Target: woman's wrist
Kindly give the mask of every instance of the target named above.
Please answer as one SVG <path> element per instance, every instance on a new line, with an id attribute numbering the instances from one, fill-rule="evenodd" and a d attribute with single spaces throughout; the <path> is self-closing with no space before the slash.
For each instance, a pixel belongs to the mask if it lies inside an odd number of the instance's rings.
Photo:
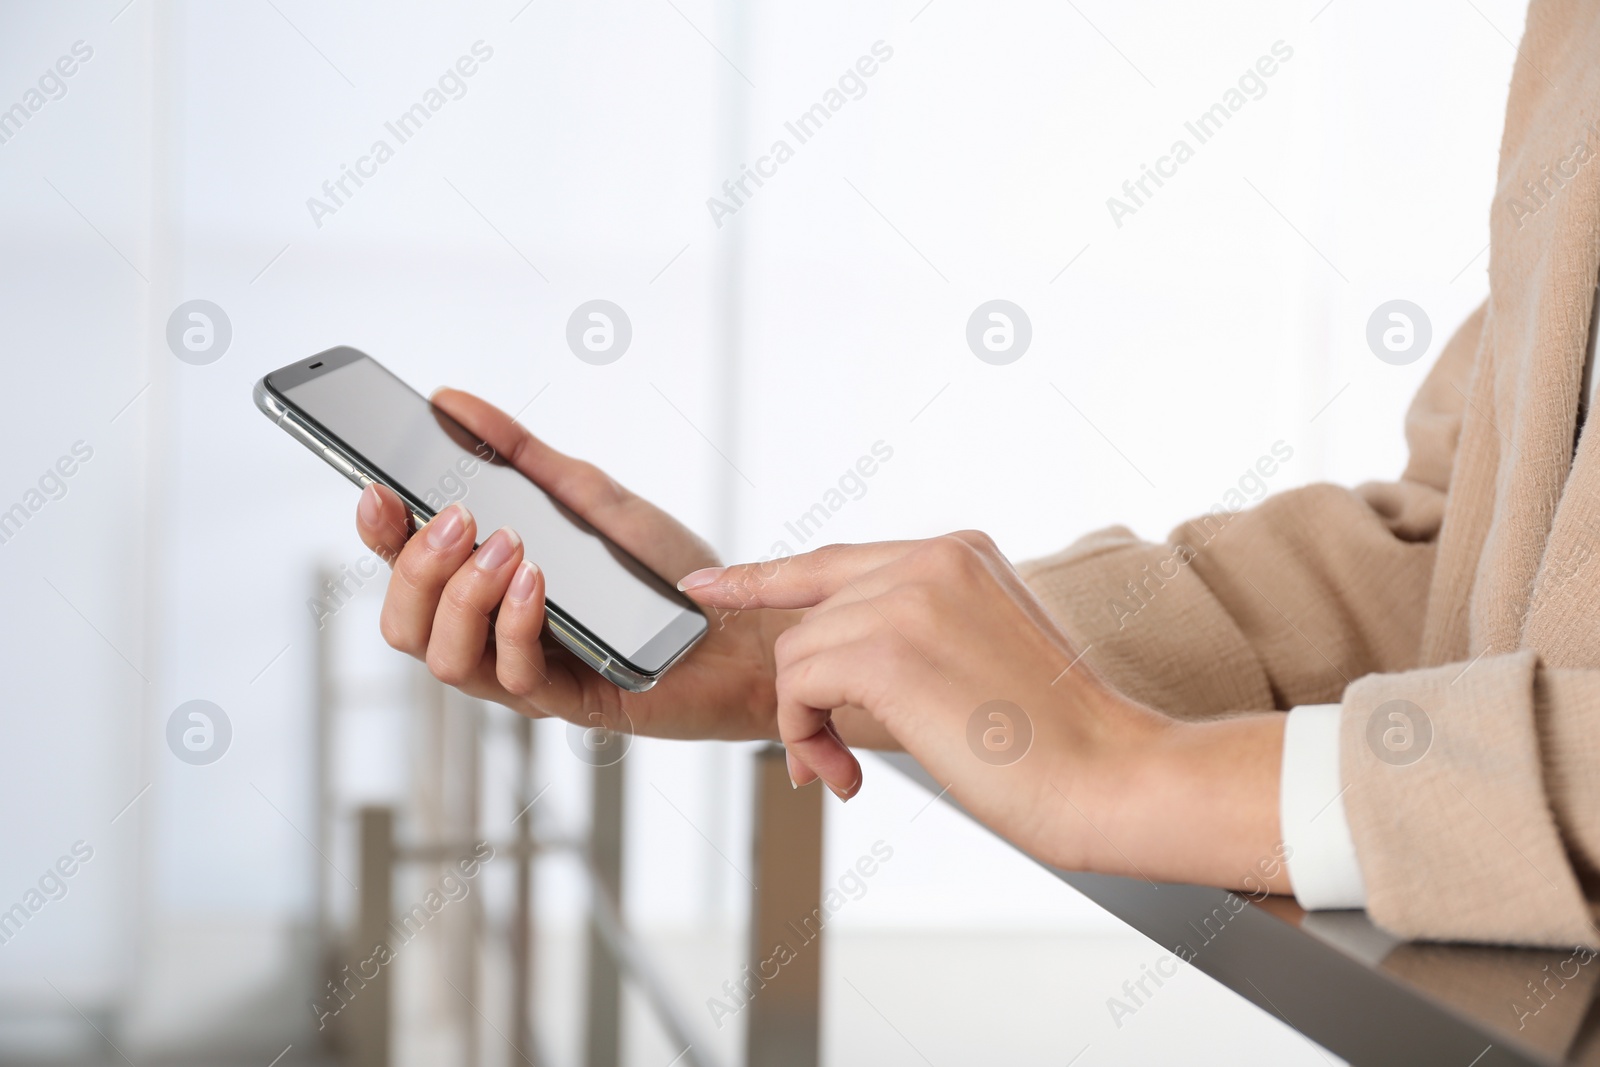
<path id="1" fill-rule="evenodd" d="M 1290 888 L 1279 818 L 1279 802 L 1284 716 L 1276 711 L 1205 721 L 1168 721 L 1146 737 L 1143 752 L 1129 754 L 1124 781 L 1109 786 L 1113 803 L 1108 809 L 1106 835 L 1121 846 L 1127 865 L 1141 868 L 1130 873 L 1159 881 L 1195 883 L 1259 892 L 1288 893 Z"/>
<path id="2" fill-rule="evenodd" d="M 1076 679 L 1039 737 L 1047 759 L 1035 768 L 1045 787 L 1037 791 L 1041 807 L 1056 814 L 1048 828 L 1039 827 L 1039 857 L 1060 866 L 1163 882 L 1202 884 L 1260 892 L 1289 892 L 1278 810 L 1284 716 L 1276 711 L 1203 721 L 1178 720 L 1133 701 L 1090 676 Z"/>

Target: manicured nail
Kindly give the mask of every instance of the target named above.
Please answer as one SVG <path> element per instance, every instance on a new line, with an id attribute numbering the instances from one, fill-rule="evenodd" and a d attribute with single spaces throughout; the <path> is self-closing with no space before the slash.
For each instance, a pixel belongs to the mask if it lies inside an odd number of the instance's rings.
<path id="1" fill-rule="evenodd" d="M 826 783 L 828 787 L 842 802 L 847 802 L 858 792 L 861 782 L 859 775 L 854 783 L 846 789 L 842 790 L 836 787 L 831 783 Z"/>
<path id="2" fill-rule="evenodd" d="M 435 550 L 441 550 L 455 544 L 463 534 L 468 514 L 466 508 L 458 504 L 453 504 L 434 517 L 428 525 L 428 546 Z"/>
<path id="3" fill-rule="evenodd" d="M 495 532 L 478 550 L 475 557 L 475 565 L 482 571 L 495 571 L 507 562 L 515 549 L 520 543 L 520 537 L 512 529 L 503 527 Z"/>
<path id="4" fill-rule="evenodd" d="M 381 500 L 375 483 L 368 485 L 363 489 L 358 506 L 358 514 L 362 522 L 369 526 L 374 526 L 380 521 L 381 507 Z"/>
<path id="5" fill-rule="evenodd" d="M 507 599 L 516 603 L 526 602 L 531 596 L 538 571 L 537 566 L 527 559 L 520 563 L 515 572 L 507 592 Z"/>
<path id="6" fill-rule="evenodd" d="M 796 771 L 796 762 L 794 756 L 786 750 L 785 753 L 786 767 L 792 788 L 797 789 L 801 787 L 797 780 Z"/>
<path id="7" fill-rule="evenodd" d="M 678 584 L 677 588 L 681 591 L 687 591 L 705 586 L 715 581 L 727 569 L 722 567 L 713 567 L 696 570 L 684 576 Z"/>

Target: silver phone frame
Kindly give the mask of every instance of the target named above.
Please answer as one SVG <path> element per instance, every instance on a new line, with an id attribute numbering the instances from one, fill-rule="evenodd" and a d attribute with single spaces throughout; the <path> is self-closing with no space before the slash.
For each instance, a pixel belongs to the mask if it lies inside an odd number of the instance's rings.
<path id="1" fill-rule="evenodd" d="M 614 652 L 558 607 L 546 601 L 546 626 L 555 639 L 603 677 L 629 692 L 642 693 L 653 687 L 663 674 L 710 632 L 709 619 L 705 629 L 676 652 L 654 673 L 639 671 L 621 661 Z M 270 374 L 264 376 L 255 383 L 252 394 L 256 407 L 271 420 L 362 490 L 375 483 L 397 491 L 404 503 L 408 490 L 392 485 L 368 466 L 363 458 L 347 449 L 339 441 L 326 435 L 319 427 L 307 422 L 291 407 L 276 395 L 266 381 Z M 414 523 L 418 528 L 427 523 L 432 517 L 406 502 Z M 296 367 L 305 361 L 297 361 L 278 370 Z"/>

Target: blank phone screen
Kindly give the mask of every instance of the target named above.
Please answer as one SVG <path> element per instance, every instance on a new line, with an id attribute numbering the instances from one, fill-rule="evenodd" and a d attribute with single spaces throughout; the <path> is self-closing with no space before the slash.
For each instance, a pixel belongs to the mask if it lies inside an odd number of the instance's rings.
<path id="1" fill-rule="evenodd" d="M 474 514 L 479 542 L 504 525 L 516 531 L 524 541 L 525 556 L 545 571 L 547 600 L 635 666 L 650 673 L 662 666 L 635 658 L 666 660 L 688 641 L 651 642 L 670 627 L 675 634 L 697 635 L 705 620 L 691 602 L 512 467 L 505 460 L 376 361 L 346 349 L 344 358 L 329 352 L 332 369 L 281 390 L 286 398 L 394 484 L 424 503 L 431 514 L 459 501 Z M 681 618 L 692 613 L 696 626 Z"/>

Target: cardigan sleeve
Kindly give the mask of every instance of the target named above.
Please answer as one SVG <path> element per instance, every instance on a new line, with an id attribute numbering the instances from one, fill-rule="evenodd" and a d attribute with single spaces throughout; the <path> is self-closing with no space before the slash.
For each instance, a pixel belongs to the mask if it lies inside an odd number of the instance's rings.
<path id="1" fill-rule="evenodd" d="M 1407 413 L 1408 464 L 1400 480 L 1348 489 L 1319 484 L 1279 494 L 1244 512 L 1208 515 L 1180 525 L 1164 543 L 1146 543 L 1120 526 L 1092 534 L 1056 555 L 1019 567 L 1028 584 L 1102 678 L 1129 695 L 1177 717 L 1201 717 L 1318 703 L 1342 703 L 1340 758 L 1349 820 L 1373 919 L 1400 936 L 1562 946 L 1600 944 L 1600 774 L 1600 670 L 1547 669 L 1530 650 L 1419 670 L 1419 644 L 1452 460 L 1487 310 L 1480 306 L 1447 344 Z"/>
<path id="2" fill-rule="evenodd" d="M 1340 749 L 1347 815 L 1367 889 L 1367 908 L 1374 921 L 1402 937 L 1564 947 L 1600 945 L 1596 901 L 1600 891 L 1600 669 L 1547 669 L 1531 649 L 1461 663 L 1362 678 L 1349 687 L 1343 699 Z"/>
<path id="3" fill-rule="evenodd" d="M 1463 406 L 1487 310 L 1480 305 L 1447 344 L 1407 413 L 1406 430 L 1411 457 L 1400 480 L 1348 489 L 1322 483 L 1276 494 L 1252 509 L 1230 514 L 1218 510 L 1178 526 L 1163 543 L 1143 542 L 1122 526 L 1091 534 L 1061 552 L 1019 567 L 1027 583 L 1101 676 L 1129 695 L 1175 716 L 1203 718 L 1232 711 L 1337 702 L 1350 682 L 1367 674 L 1402 671 L 1416 664 L 1438 535 Z"/>

